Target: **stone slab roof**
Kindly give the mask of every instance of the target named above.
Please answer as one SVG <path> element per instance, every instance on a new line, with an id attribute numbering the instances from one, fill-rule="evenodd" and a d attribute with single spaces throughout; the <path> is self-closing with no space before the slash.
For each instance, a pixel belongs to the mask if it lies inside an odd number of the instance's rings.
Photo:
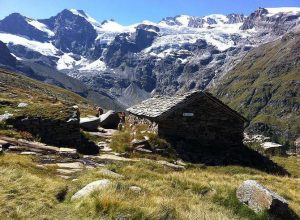
<path id="1" fill-rule="evenodd" d="M 197 91 L 195 92 L 191 92 L 183 94 L 172 96 L 156 96 L 143 101 L 141 103 L 131 107 L 127 109 L 127 111 L 135 115 L 139 116 L 143 116 L 151 118 L 156 118 L 169 111 L 178 105 L 188 100 L 193 96 L 197 94 L 203 93 L 205 93 L 201 91 Z"/>
<path id="2" fill-rule="evenodd" d="M 244 121 L 248 121 L 244 117 L 240 115 L 235 111 L 231 109 L 220 101 L 214 97 L 210 94 L 206 92 L 198 90 L 199 91 L 187 92 L 189 93 L 180 94 L 173 96 L 155 96 L 144 101 L 127 109 L 128 112 L 134 115 L 141 117 L 150 118 L 148 119 L 158 120 L 168 113 L 171 112 L 179 106 L 181 106 L 188 102 L 192 101 L 196 97 L 202 96 L 206 96 L 216 103 L 219 107 L 224 109 Z"/>

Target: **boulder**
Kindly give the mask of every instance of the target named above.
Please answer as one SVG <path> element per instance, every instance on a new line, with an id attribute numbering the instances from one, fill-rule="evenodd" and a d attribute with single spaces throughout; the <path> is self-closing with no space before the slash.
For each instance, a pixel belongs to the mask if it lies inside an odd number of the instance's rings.
<path id="1" fill-rule="evenodd" d="M 257 182 L 253 180 L 245 180 L 240 186 L 237 190 L 236 195 L 239 201 L 244 203 L 248 205 L 249 207 L 250 208 L 256 212 L 260 212 L 264 210 L 266 210 L 273 214 L 277 215 L 278 216 L 283 216 L 287 213 L 289 213 L 288 202 L 283 198 L 274 192 L 268 189 Z"/>
<path id="2" fill-rule="evenodd" d="M 117 112 L 111 110 L 106 113 L 101 115 L 100 116 L 100 126 L 104 128 L 111 129 L 115 129 L 117 128 L 120 121 L 120 118 Z"/>
<path id="3" fill-rule="evenodd" d="M 100 121 L 98 117 L 88 117 L 84 118 L 80 118 L 80 127 L 85 130 L 92 131 L 97 131 L 98 126 L 100 125 Z"/>
<path id="4" fill-rule="evenodd" d="M 19 108 L 23 108 L 28 106 L 28 104 L 26 103 L 21 103 L 23 102 L 19 103 L 17 107 Z"/>
<path id="5" fill-rule="evenodd" d="M 141 193 L 142 191 L 142 189 L 140 187 L 136 186 L 130 186 L 129 189 L 135 193 Z"/>
<path id="6" fill-rule="evenodd" d="M 72 201 L 83 198 L 89 195 L 93 192 L 97 190 L 102 190 L 110 186 L 111 185 L 111 181 L 107 179 L 105 179 L 101 180 L 95 181 L 87 185 L 77 192 L 71 197 L 71 201 Z"/>

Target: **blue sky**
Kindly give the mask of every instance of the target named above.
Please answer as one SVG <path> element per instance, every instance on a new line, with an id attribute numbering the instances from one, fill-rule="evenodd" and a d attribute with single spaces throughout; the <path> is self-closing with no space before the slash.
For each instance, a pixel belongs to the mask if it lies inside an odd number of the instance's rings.
<path id="1" fill-rule="evenodd" d="M 130 24 L 142 21 L 143 20 L 148 20 L 156 22 L 167 16 L 174 16 L 179 14 L 183 14 L 199 16 L 215 13 L 221 13 L 225 14 L 232 13 L 243 13 L 247 15 L 259 7 L 300 7 L 300 0 L 0 0 L 0 19 L 2 19 L 9 14 L 14 12 L 18 12 L 28 17 L 37 18 L 47 18 L 57 13 L 66 8 L 70 8 L 81 9 L 99 21 L 112 18 L 122 24 Z"/>

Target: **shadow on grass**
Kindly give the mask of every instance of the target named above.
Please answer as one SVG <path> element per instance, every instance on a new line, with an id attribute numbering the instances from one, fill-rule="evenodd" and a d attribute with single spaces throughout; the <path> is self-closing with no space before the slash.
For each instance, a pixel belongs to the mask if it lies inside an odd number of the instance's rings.
<path id="1" fill-rule="evenodd" d="M 241 144 L 240 146 L 212 146 L 208 147 L 202 146 L 197 143 L 185 142 L 186 143 L 180 142 L 180 144 L 176 143 L 178 144 L 174 144 L 176 150 L 180 158 L 186 161 L 194 163 L 201 163 L 207 165 L 213 166 L 228 165 L 236 165 L 253 168 L 272 174 L 281 175 L 291 175 L 284 168 L 273 162 L 273 161 L 257 152 Z"/>

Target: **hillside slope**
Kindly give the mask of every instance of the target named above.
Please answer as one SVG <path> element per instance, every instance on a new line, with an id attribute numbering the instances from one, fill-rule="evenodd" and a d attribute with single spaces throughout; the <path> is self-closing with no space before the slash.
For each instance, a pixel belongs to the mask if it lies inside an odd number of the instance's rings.
<path id="1" fill-rule="evenodd" d="M 22 75 L 2 69 L 0 69 L 0 114 L 7 112 L 14 115 L 23 115 L 35 117 L 64 118 L 64 116 L 68 116 L 68 109 L 76 104 L 83 115 L 93 113 L 94 105 L 86 99 L 72 92 L 55 86 L 45 84 Z M 17 106 L 20 103 L 27 103 L 29 106 L 22 108 Z"/>
<path id="2" fill-rule="evenodd" d="M 247 130 L 255 133 L 262 132 L 273 137 L 274 139 L 283 143 L 287 140 L 293 140 L 300 135 L 300 40 L 300 30 L 289 33 L 277 41 L 271 42 L 254 49 L 246 56 L 242 60 L 233 70 L 229 72 L 226 78 L 224 78 L 222 83 L 213 90 L 216 95 L 223 101 L 251 120 L 252 120 Z"/>

